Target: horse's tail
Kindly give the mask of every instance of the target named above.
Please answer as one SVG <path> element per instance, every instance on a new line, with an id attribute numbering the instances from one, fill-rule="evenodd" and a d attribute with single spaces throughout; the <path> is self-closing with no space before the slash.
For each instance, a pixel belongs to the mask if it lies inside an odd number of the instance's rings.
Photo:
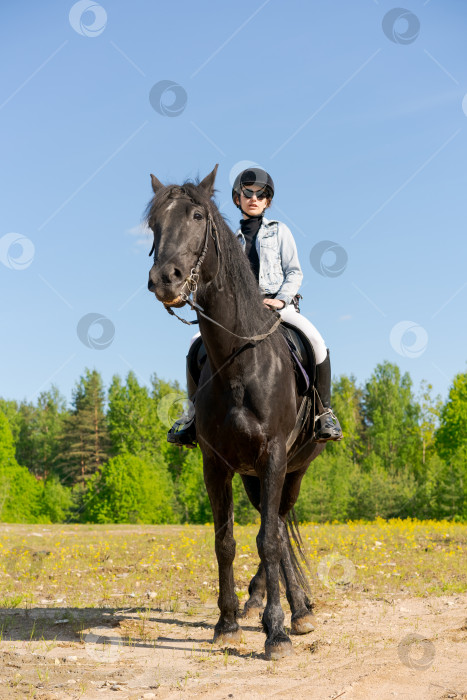
<path id="1" fill-rule="evenodd" d="M 287 537 L 287 543 L 290 555 L 292 566 L 298 583 L 307 596 L 307 606 L 311 612 L 313 605 L 308 596 L 312 596 L 308 578 L 302 564 L 304 564 L 307 570 L 311 572 L 310 562 L 305 552 L 303 543 L 299 529 L 299 525 L 296 513 L 293 507 L 287 515 L 285 520 Z"/>

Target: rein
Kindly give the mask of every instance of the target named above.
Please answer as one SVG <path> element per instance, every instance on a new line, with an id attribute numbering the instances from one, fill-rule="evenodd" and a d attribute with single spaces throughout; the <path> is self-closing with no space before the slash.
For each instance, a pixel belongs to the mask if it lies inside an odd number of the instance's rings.
<path id="1" fill-rule="evenodd" d="M 251 342 L 258 342 L 264 339 L 275 331 L 280 324 L 282 320 L 279 315 L 271 328 L 265 333 L 252 336 L 242 336 L 235 333 L 224 327 L 224 326 L 208 316 L 203 312 L 202 307 L 197 304 L 195 300 L 191 301 L 188 297 L 186 301 L 192 309 L 196 311 L 204 318 L 239 339 Z M 199 321 L 188 321 L 178 316 L 170 307 L 166 307 L 168 312 L 187 325 L 193 325 L 199 323 Z"/>
<path id="2" fill-rule="evenodd" d="M 176 299 L 169 302 L 163 302 L 168 313 L 187 325 L 194 325 L 199 323 L 199 321 L 187 321 L 176 314 L 170 306 L 179 302 L 180 300 L 187 304 L 195 311 L 205 319 L 209 321 L 235 337 L 250 342 L 255 343 L 264 339 L 270 335 L 277 329 L 280 324 L 282 319 L 279 315 L 271 328 L 265 333 L 252 336 L 243 336 L 236 334 L 205 314 L 201 306 L 196 303 L 196 295 L 199 279 L 199 271 L 206 255 L 209 242 L 209 235 L 213 239 L 216 247 L 217 259 L 217 269 L 216 274 L 213 279 L 217 278 L 220 268 L 220 256 L 221 252 L 218 233 L 211 215 L 208 211 L 206 233 L 203 249 L 195 265 L 191 270 L 182 287 L 182 290 L 187 286 L 188 292 L 182 291 Z M 189 298 L 192 296 L 193 300 Z"/>

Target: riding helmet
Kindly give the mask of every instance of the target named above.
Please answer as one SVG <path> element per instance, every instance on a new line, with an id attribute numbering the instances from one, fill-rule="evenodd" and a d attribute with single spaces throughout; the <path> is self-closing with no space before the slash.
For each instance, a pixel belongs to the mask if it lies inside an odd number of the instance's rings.
<path id="1" fill-rule="evenodd" d="M 274 195 L 274 183 L 270 175 L 264 170 L 260 168 L 253 167 L 246 169 L 239 173 L 235 179 L 232 191 L 232 199 L 235 203 L 234 197 L 236 193 L 240 197 L 242 186 L 247 186 L 253 184 L 267 188 L 267 195 L 269 199 L 272 199 Z"/>

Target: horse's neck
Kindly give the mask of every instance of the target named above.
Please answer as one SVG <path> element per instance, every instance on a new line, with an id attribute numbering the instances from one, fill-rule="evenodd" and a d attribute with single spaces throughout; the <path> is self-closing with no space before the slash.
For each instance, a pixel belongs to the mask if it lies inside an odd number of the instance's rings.
<path id="1" fill-rule="evenodd" d="M 239 299 L 236 290 L 223 281 L 222 289 L 215 279 L 211 284 L 206 287 L 200 297 L 199 302 L 205 316 L 209 317 L 210 321 L 199 314 L 200 329 L 212 370 L 221 372 L 232 357 L 236 350 L 249 341 L 244 339 L 264 331 L 264 320 L 262 320 L 261 308 L 257 308 L 257 299 L 252 300 L 248 313 L 239 313 L 239 307 L 243 300 Z M 215 324 L 220 324 L 222 328 Z"/>

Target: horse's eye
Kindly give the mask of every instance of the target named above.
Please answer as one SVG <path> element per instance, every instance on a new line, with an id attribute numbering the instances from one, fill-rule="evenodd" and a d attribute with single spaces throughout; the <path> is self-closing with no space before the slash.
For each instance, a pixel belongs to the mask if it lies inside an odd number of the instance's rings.
<path id="1" fill-rule="evenodd" d="M 194 219 L 200 220 L 204 217 L 198 212 L 195 212 L 194 215 Z"/>

